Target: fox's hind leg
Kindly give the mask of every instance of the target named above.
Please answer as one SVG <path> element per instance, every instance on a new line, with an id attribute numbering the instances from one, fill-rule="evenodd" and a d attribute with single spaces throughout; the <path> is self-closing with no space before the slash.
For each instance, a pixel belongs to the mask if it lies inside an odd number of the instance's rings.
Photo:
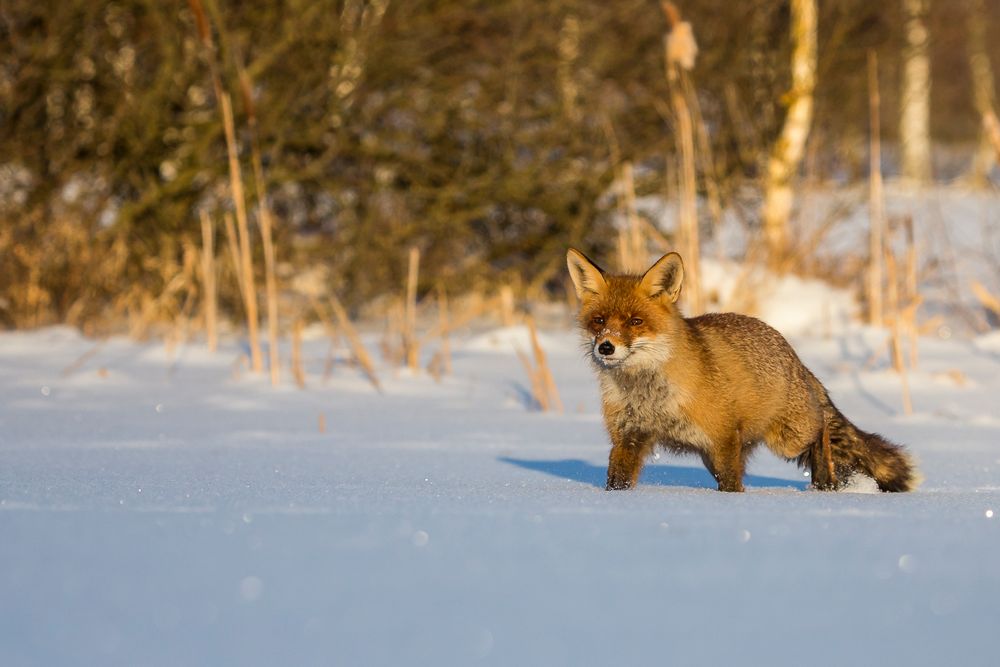
<path id="1" fill-rule="evenodd" d="M 838 481 L 832 455 L 829 424 L 824 422 L 821 433 L 811 445 L 808 451 L 812 484 L 814 488 L 825 491 L 834 490 L 838 487 Z"/>
<path id="2" fill-rule="evenodd" d="M 606 490 L 622 490 L 636 487 L 646 457 L 651 453 L 653 445 L 653 438 L 647 435 L 633 432 L 629 433 L 617 434 L 612 430 L 612 447 L 610 452 L 606 486 Z"/>
<path id="3" fill-rule="evenodd" d="M 817 431 L 800 454 L 794 457 L 800 467 L 808 469 L 811 479 L 811 484 L 814 489 L 822 491 L 834 491 L 841 487 L 850 476 L 850 470 L 838 462 L 834 452 L 835 429 L 838 425 L 834 422 L 835 416 L 832 409 L 823 409 L 821 423 L 818 427 Z"/>

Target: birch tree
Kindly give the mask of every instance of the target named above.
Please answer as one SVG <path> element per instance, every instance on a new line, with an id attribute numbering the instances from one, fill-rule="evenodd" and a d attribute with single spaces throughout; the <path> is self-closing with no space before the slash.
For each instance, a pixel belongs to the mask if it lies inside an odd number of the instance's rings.
<path id="1" fill-rule="evenodd" d="M 995 108 L 996 95 L 992 65 L 986 47 L 986 27 L 984 18 L 987 14 L 985 0 L 969 0 L 966 6 L 968 33 L 968 54 L 971 73 L 974 105 L 983 122 L 979 143 L 973 161 L 969 176 L 973 182 L 981 184 L 986 182 L 988 172 L 996 162 L 1000 153 L 1000 145 L 992 134 L 996 129 L 997 118 Z"/>
<path id="2" fill-rule="evenodd" d="M 815 0 L 791 0 L 792 88 L 786 96 L 789 101 L 787 113 L 781 133 L 771 152 L 768 164 L 762 218 L 770 265 L 774 268 L 781 268 L 788 253 L 788 226 L 794 200 L 792 181 L 801 164 L 813 117 L 813 96 L 816 80 L 817 48 L 817 6 Z"/>
<path id="3" fill-rule="evenodd" d="M 900 103 L 900 121 L 901 169 L 904 180 L 917 185 L 929 182 L 932 178 L 930 130 L 930 102 L 931 80 L 929 48 L 929 33 L 926 21 L 931 0 L 903 0 L 905 41 L 902 56 L 902 81 Z"/>

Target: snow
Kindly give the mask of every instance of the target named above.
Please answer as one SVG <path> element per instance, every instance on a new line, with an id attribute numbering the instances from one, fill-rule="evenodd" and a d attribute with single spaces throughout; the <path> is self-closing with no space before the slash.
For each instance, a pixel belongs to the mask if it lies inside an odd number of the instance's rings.
<path id="1" fill-rule="evenodd" d="M 849 290 L 834 287 L 817 279 L 811 279 L 790 275 L 778 276 L 757 266 L 750 272 L 737 262 L 708 259 L 701 261 L 703 290 L 713 297 L 713 310 L 722 311 L 735 310 L 756 316 L 769 324 L 786 336 L 830 333 L 841 330 L 856 316 L 858 308 Z M 766 294 L 767 298 L 751 303 L 741 303 L 738 288 L 753 285 L 752 291 L 757 294 Z"/>
<path id="2" fill-rule="evenodd" d="M 288 376 L 277 390 L 239 365 L 240 341 L 230 341 L 216 355 L 193 343 L 168 351 L 160 344 L 109 338 L 76 368 L 71 366 L 97 344 L 63 328 L 0 335 L 0 665 L 104 664 L 541 665 L 622 664 L 639 660 L 678 665 L 994 664 L 1000 593 L 1000 420 L 997 413 L 1000 367 L 996 337 L 921 341 L 920 365 L 909 377 L 916 414 L 901 415 L 900 384 L 883 355 L 869 367 L 866 362 L 883 344 L 885 333 L 852 324 L 825 334 L 813 321 L 791 340 L 849 418 L 912 448 L 927 480 L 915 494 L 877 494 L 866 479 L 839 493 L 812 492 L 802 471 L 763 452 L 751 461 L 745 494 L 720 494 L 698 460 L 664 455 L 650 462 L 636 491 L 613 493 L 603 491 L 607 449 L 596 385 L 572 330 L 545 330 L 540 337 L 567 410 L 563 415 L 533 412 L 515 346 L 530 350 L 522 328 L 455 338 L 454 374 L 437 383 L 427 375 L 382 372 L 384 391 L 378 394 L 355 368 L 340 363 L 324 382 L 326 340 L 305 341 L 307 388 L 299 391 Z"/>
<path id="3" fill-rule="evenodd" d="M 532 345 L 530 330 L 526 325 L 515 325 L 492 330 L 473 337 L 463 344 L 462 348 L 467 352 L 487 352 L 509 354 L 513 350 L 519 349 L 525 352 L 530 352 Z M 543 349 L 548 349 L 557 352 L 565 352 L 568 350 L 561 350 L 557 340 L 551 338 L 543 333 L 537 333 L 538 340 Z"/>

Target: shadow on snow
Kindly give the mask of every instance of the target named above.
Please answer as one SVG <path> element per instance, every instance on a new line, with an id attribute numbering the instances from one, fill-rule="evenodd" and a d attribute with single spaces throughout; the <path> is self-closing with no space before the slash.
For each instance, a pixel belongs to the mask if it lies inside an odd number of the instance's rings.
<path id="1" fill-rule="evenodd" d="M 556 477 L 605 488 L 607 466 L 593 464 L 577 459 L 543 460 L 530 460 L 507 457 L 498 457 L 499 461 L 525 469 L 543 473 Z M 659 486 L 704 488 L 717 489 L 717 482 L 705 468 L 667 465 L 646 465 L 640 477 L 640 484 Z M 752 487 L 779 487 L 806 490 L 808 482 L 747 474 L 744 478 L 745 485 Z"/>

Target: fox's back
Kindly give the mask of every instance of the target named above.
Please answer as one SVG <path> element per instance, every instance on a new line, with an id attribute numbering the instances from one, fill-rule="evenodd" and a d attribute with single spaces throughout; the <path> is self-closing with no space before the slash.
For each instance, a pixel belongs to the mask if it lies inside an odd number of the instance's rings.
<path id="1" fill-rule="evenodd" d="M 803 432 L 818 428 L 822 416 L 823 388 L 801 361 L 791 346 L 778 331 L 756 318 L 732 313 L 706 314 L 685 320 L 696 346 L 703 350 L 700 366 L 702 370 L 696 406 L 709 406 L 698 418 L 721 429 L 739 428 L 749 440 L 769 439 L 776 443 L 783 439 L 782 432 L 790 429 Z"/>
<path id="2" fill-rule="evenodd" d="M 685 320 L 698 344 L 707 348 L 709 357 L 716 362 L 712 370 L 727 372 L 734 375 L 745 372 L 757 382 L 771 383 L 780 382 L 796 383 L 808 380 L 809 373 L 785 338 L 775 329 L 757 318 L 734 313 L 711 313 Z"/>

